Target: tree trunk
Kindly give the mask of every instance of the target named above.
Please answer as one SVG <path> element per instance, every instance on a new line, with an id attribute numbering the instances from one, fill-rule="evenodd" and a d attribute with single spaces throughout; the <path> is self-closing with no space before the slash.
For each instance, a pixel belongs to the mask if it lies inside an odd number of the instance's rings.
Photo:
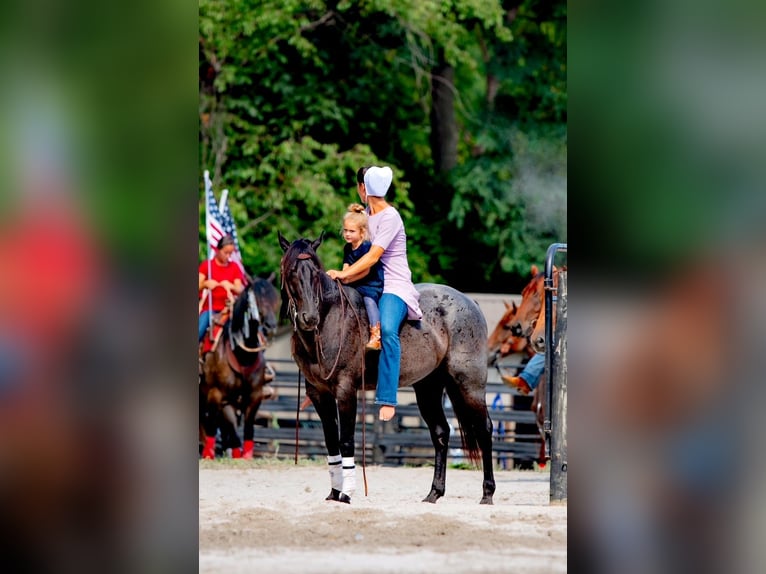
<path id="1" fill-rule="evenodd" d="M 457 164 L 458 131 L 454 106 L 454 69 L 443 61 L 432 70 L 431 88 L 432 92 L 431 125 L 431 143 L 432 155 L 436 173 L 448 173 Z"/>

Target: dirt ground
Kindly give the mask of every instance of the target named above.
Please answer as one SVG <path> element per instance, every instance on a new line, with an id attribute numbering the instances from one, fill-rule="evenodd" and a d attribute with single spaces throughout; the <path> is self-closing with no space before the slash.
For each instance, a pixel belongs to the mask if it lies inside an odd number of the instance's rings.
<path id="1" fill-rule="evenodd" d="M 250 572 L 305 574 L 332 573 L 475 573 L 506 572 L 543 573 L 566 572 L 567 506 L 549 504 L 549 473 L 532 471 L 495 471 L 497 486 L 493 506 L 480 505 L 482 477 L 480 470 L 447 469 L 446 495 L 435 504 L 420 502 L 430 489 L 433 468 L 367 466 L 368 493 L 366 497 L 361 465 L 357 461 L 357 491 L 350 505 L 323 500 L 330 490 L 327 468 L 318 463 L 239 461 L 200 461 L 199 482 L 199 572 L 229 574 Z"/>

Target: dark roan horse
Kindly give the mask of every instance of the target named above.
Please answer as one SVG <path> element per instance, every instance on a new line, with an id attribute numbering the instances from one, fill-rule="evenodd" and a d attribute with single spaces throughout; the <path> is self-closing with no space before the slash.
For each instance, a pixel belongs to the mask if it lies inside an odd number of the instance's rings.
<path id="1" fill-rule="evenodd" d="M 231 448 L 233 457 L 252 458 L 255 416 L 265 395 L 264 390 L 266 363 L 264 353 L 267 340 L 275 334 L 277 327 L 277 314 L 280 306 L 279 293 L 269 279 L 254 278 L 234 302 L 231 317 L 214 351 L 205 354 L 200 385 L 200 406 L 202 454 L 203 458 L 214 458 L 216 429 L 221 429 L 221 445 L 224 450 Z M 244 446 L 239 436 L 237 410 L 243 413 Z"/>
<path id="2" fill-rule="evenodd" d="M 368 331 L 368 322 L 362 298 L 356 290 L 333 280 L 326 273 L 316 253 L 324 234 L 314 241 L 303 238 L 290 243 L 279 233 L 279 241 L 284 253 L 281 264 L 283 300 L 287 299 L 290 318 L 293 322 L 292 355 L 306 379 L 306 392 L 321 419 L 328 454 L 331 488 L 328 500 L 349 502 L 355 491 L 354 438 L 357 408 L 357 392 L 361 389 L 364 378 L 364 390 L 375 388 L 378 353 L 364 354 Z M 487 359 L 487 328 L 485 319 L 478 305 L 465 295 L 446 285 L 418 284 L 423 320 L 414 322 L 406 321 L 400 332 L 402 354 L 399 387 L 413 385 L 420 413 L 428 426 L 435 451 L 434 473 L 431 488 L 424 501 L 434 503 L 445 494 L 445 480 L 450 430 L 443 406 L 443 395 L 446 390 L 461 428 L 464 449 L 473 462 L 481 461 L 483 468 L 483 487 L 482 504 L 491 504 L 495 488 L 492 458 L 492 426 L 486 403 Z"/>

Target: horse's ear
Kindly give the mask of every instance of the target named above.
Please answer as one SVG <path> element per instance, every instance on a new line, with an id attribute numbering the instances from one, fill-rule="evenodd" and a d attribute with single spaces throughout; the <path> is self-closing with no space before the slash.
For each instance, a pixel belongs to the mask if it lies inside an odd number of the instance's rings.
<path id="1" fill-rule="evenodd" d="M 319 238 L 312 242 L 311 245 L 313 250 L 316 251 L 323 241 L 325 236 L 325 231 L 323 230 L 320 235 Z"/>
<path id="2" fill-rule="evenodd" d="M 532 264 L 531 267 L 531 275 L 533 276 L 537 276 L 539 273 L 539 269 L 536 264 Z"/>
<path id="3" fill-rule="evenodd" d="M 266 279 L 267 282 L 273 284 L 276 277 L 276 276 L 275 272 L 272 271 L 268 277 Z"/>
<path id="4" fill-rule="evenodd" d="M 506 301 L 504 300 L 503 302 L 506 309 L 506 310 L 510 310 L 511 309 L 511 305 Z"/>
<path id="5" fill-rule="evenodd" d="M 278 229 L 278 235 L 279 243 L 283 251 L 287 251 L 290 246 L 290 242 L 285 239 L 282 235 L 280 231 Z"/>
<path id="6" fill-rule="evenodd" d="M 517 313 L 518 309 L 518 307 L 515 302 L 514 300 L 512 303 L 513 314 Z"/>

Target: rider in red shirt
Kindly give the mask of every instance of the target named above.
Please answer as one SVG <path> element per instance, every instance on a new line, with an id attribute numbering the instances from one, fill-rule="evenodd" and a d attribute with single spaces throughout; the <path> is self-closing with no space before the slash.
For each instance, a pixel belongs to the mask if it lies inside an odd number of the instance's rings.
<path id="1" fill-rule="evenodd" d="M 212 291 L 212 309 L 215 315 L 223 310 L 229 297 L 236 297 L 244 290 L 244 278 L 241 268 L 236 263 L 229 261 L 235 250 L 234 238 L 227 235 L 219 241 L 214 257 L 209 262 L 203 261 L 199 267 L 199 287 L 200 295 L 204 288 Z M 206 298 L 202 305 L 202 311 L 199 317 L 199 341 L 203 338 L 209 326 L 210 318 L 210 304 Z"/>

